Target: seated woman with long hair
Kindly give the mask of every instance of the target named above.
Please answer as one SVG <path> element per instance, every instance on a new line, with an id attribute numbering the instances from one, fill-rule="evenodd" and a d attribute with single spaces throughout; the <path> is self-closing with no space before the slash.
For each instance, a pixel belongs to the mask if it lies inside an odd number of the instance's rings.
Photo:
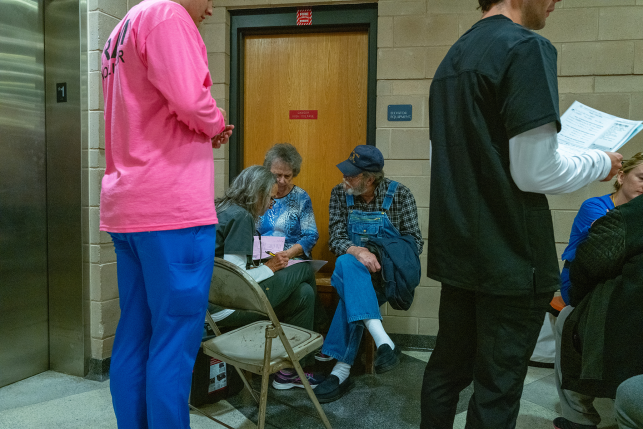
<path id="1" fill-rule="evenodd" d="M 308 264 L 303 263 L 287 266 L 289 258 L 286 252 L 278 252 L 276 256 L 262 264 L 255 264 L 252 260 L 256 220 L 270 207 L 277 192 L 276 179 L 267 167 L 259 166 L 251 166 L 242 171 L 234 180 L 223 197 L 215 201 L 219 223 L 217 229 L 215 256 L 230 262 L 245 270 L 261 286 L 280 321 L 309 330 L 315 330 L 316 321 L 323 317 L 317 296 L 315 274 Z M 260 315 L 250 312 L 223 309 L 211 306 L 210 311 L 219 326 L 239 326 L 261 319 Z M 277 373 L 272 385 L 278 389 L 286 389 L 303 386 L 294 370 L 285 369 Z M 322 380 L 312 374 L 307 374 L 311 387 L 315 387 Z M 301 361 L 304 366 L 313 362 L 310 356 Z"/>

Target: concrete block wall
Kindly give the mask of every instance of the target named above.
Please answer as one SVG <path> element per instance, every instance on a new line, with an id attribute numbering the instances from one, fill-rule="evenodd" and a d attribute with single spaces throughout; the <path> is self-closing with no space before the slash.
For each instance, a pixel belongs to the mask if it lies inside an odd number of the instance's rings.
<path id="1" fill-rule="evenodd" d="M 428 93 L 433 74 L 451 45 L 480 18 L 476 0 L 380 0 L 378 27 L 377 147 L 384 153 L 386 175 L 408 185 L 416 196 L 423 236 L 428 236 L 430 161 L 428 119 Z M 563 0 L 548 20 L 547 27 L 540 33 L 552 41 L 558 50 L 561 113 L 576 100 L 610 113 L 632 119 L 643 119 L 643 30 L 639 24 L 643 15 L 643 0 Z M 85 189 L 89 192 L 89 206 L 84 208 L 88 221 L 87 268 L 90 272 L 92 355 L 96 360 L 110 357 L 114 333 L 119 315 L 114 252 L 109 236 L 98 231 L 100 181 L 104 168 L 104 132 L 100 70 L 100 51 L 109 32 L 137 0 L 90 0 L 88 4 L 88 34 L 90 128 Z M 200 30 L 206 44 L 213 85 L 212 94 L 220 107 L 228 108 L 229 91 L 230 27 L 229 9 L 326 4 L 364 3 L 369 1 L 293 0 L 214 0 L 214 15 L 205 20 Z M 382 309 L 385 326 L 390 333 L 436 335 L 438 328 L 437 314 L 440 294 L 440 284 L 424 277 L 412 308 L 406 312 L 395 311 L 385 305 Z M 596 182 L 572 194 L 549 196 L 559 256 L 566 246 L 573 219 L 580 205 L 586 198 L 610 192 L 611 184 Z M 228 180 L 228 148 L 213 151 L 216 170 L 216 194 L 221 195 Z M 412 122 L 396 123 L 386 121 L 386 106 L 397 103 L 414 105 L 414 118 Z M 639 135 L 621 150 L 628 157 L 643 149 L 643 136 Z"/>

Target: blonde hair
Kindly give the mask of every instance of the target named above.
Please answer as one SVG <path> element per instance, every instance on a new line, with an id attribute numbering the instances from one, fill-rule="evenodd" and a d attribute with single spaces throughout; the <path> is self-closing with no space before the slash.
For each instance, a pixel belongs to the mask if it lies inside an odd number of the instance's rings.
<path id="1" fill-rule="evenodd" d="M 619 170 L 619 174 L 621 171 L 625 176 L 631 171 L 641 165 L 643 165 L 643 152 L 639 152 L 629 159 L 625 161 L 623 161 L 622 166 Z M 616 191 L 620 191 L 621 185 L 617 179 L 614 183 L 614 187 Z"/>

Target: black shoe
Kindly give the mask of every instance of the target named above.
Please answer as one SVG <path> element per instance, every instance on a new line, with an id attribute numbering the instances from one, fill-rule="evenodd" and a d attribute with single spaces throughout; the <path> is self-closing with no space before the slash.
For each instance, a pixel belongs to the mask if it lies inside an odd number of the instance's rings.
<path id="1" fill-rule="evenodd" d="M 400 362 L 398 357 L 401 352 L 400 348 L 396 346 L 395 349 L 391 349 L 391 348 L 388 344 L 384 344 L 377 348 L 374 364 L 374 369 L 377 374 L 381 374 L 391 370 L 397 366 Z"/>
<path id="2" fill-rule="evenodd" d="M 553 424 L 556 429 L 597 429 L 597 425 L 585 425 L 572 422 L 562 417 L 559 417 L 553 420 Z"/>
<path id="3" fill-rule="evenodd" d="M 335 375 L 331 374 L 320 384 L 315 388 L 315 395 L 320 403 L 328 403 L 339 399 L 347 392 L 354 387 L 354 383 L 351 381 L 350 376 L 341 384 L 339 382 L 339 378 Z"/>

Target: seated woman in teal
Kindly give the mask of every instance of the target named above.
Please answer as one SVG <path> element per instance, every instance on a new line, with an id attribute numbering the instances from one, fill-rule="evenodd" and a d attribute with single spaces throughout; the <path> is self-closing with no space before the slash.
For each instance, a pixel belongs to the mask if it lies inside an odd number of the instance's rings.
<path id="1" fill-rule="evenodd" d="M 575 256 L 576 249 L 580 243 L 584 241 L 592 224 L 598 219 L 617 206 L 624 204 L 643 193 L 643 152 L 639 152 L 628 160 L 624 161 L 614 184 L 615 192 L 602 196 L 590 198 L 583 202 L 573 223 L 568 245 L 562 255 L 564 267 L 561 273 L 561 295 L 565 304 L 569 305 L 569 290 L 570 286 L 569 273 L 569 267 Z"/>
<path id="2" fill-rule="evenodd" d="M 305 191 L 292 183 L 293 178 L 300 173 L 302 158 L 294 146 L 288 143 L 281 143 L 273 146 L 266 154 L 264 164 L 276 177 L 278 187 L 273 206 L 257 221 L 257 231 L 263 236 L 272 236 L 285 237 L 285 244 L 284 249 L 289 258 L 311 259 L 311 252 L 319 237 L 310 197 Z"/>

